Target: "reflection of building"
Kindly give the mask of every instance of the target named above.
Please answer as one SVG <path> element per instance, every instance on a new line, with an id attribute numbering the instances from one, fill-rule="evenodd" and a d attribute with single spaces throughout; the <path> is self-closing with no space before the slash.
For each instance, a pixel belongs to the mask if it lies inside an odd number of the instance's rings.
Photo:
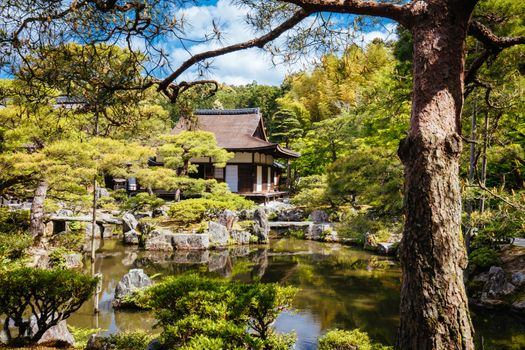
<path id="1" fill-rule="evenodd" d="M 279 194 L 279 180 L 283 167 L 274 160 L 283 159 L 297 158 L 299 154 L 268 141 L 262 117 L 258 108 L 250 109 L 222 110 L 195 110 L 195 126 L 191 129 L 207 131 L 215 134 L 218 146 L 235 153 L 235 157 L 229 160 L 225 168 L 214 167 L 210 158 L 193 159 L 191 163 L 198 164 L 198 173 L 193 175 L 200 178 L 213 178 L 227 183 L 231 191 L 250 197 L 267 196 Z M 187 123 L 180 121 L 171 133 L 177 134 L 189 129 Z"/>

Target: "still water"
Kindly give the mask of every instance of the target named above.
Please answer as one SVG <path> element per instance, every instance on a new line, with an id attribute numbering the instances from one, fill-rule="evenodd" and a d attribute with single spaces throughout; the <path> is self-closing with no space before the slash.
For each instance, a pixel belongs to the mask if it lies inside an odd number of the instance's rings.
<path id="1" fill-rule="evenodd" d="M 292 285 L 300 289 L 295 300 L 294 311 L 281 314 L 274 327 L 283 332 L 295 331 L 297 335 L 296 350 L 316 350 L 317 337 L 332 328 L 354 329 L 359 328 L 367 332 L 373 340 L 389 345 L 394 345 L 397 330 L 400 281 L 400 267 L 394 260 L 344 246 L 289 238 L 273 239 L 268 246 L 250 246 L 236 247 L 221 251 L 176 252 L 172 253 L 144 252 L 124 246 L 118 241 L 104 241 L 95 265 L 96 272 L 104 274 L 99 304 L 100 313 L 93 317 L 93 301 L 88 302 L 67 321 L 77 327 L 105 329 L 109 334 L 124 330 L 145 329 L 158 333 L 152 313 L 146 312 L 114 311 L 111 306 L 116 283 L 132 268 L 143 268 L 147 274 L 156 278 L 190 272 L 248 282 L 258 277 L 264 282 L 278 282 L 285 285 Z M 478 341 L 483 340 L 485 350 L 512 350 L 525 349 L 525 319 L 514 315 L 490 312 L 474 309 L 472 313 Z"/>

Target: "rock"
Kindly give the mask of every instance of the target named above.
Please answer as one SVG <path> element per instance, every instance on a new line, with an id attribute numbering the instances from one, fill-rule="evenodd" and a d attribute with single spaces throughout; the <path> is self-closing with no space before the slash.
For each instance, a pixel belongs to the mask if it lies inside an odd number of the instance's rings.
<path id="1" fill-rule="evenodd" d="M 260 207 L 255 210 L 252 219 L 255 222 L 253 227 L 255 235 L 257 236 L 260 243 L 267 243 L 269 240 L 269 235 L 270 229 L 266 213 L 263 208 Z"/>
<path id="2" fill-rule="evenodd" d="M 125 244 L 133 245 L 135 244 L 139 244 L 139 234 L 136 230 L 132 229 L 132 230 L 125 232 L 123 236 L 123 240 Z"/>
<path id="3" fill-rule="evenodd" d="M 308 216 L 309 220 L 314 222 L 315 223 L 324 223 L 329 222 L 329 217 L 327 213 L 325 211 L 321 210 L 315 210 Z"/>
<path id="4" fill-rule="evenodd" d="M 227 245 L 229 237 L 228 229 L 224 225 L 211 221 L 208 224 L 208 230 L 209 240 L 211 245 L 219 247 L 223 247 Z"/>
<path id="5" fill-rule="evenodd" d="M 69 217 L 74 215 L 73 211 L 72 210 L 64 209 L 59 209 L 56 213 L 56 215 L 60 216 Z"/>
<path id="6" fill-rule="evenodd" d="M 153 283 L 147 274 L 146 275 L 142 269 L 132 269 L 125 275 L 124 275 L 117 285 L 115 289 L 115 301 L 121 300 L 127 296 L 132 296 L 135 291 L 151 286 Z"/>
<path id="7" fill-rule="evenodd" d="M 332 224 L 325 223 L 321 224 L 311 224 L 308 228 L 304 238 L 312 240 L 331 242 L 336 242 L 339 240 L 337 234 L 337 233 L 334 229 Z"/>
<path id="8" fill-rule="evenodd" d="M 218 223 L 226 227 L 228 231 L 230 231 L 235 223 L 237 222 L 238 218 L 237 214 L 232 211 L 228 210 L 224 210 L 218 217 Z"/>
<path id="9" fill-rule="evenodd" d="M 183 234 L 169 233 L 157 230 L 154 230 L 146 240 L 145 245 L 145 249 L 151 251 L 162 251 L 185 250 L 197 250 L 208 249 L 210 245 L 210 240 L 208 234 Z"/>
<path id="10" fill-rule="evenodd" d="M 98 187 L 97 190 L 97 195 L 99 198 L 104 197 L 109 197 L 110 195 L 109 191 L 105 188 L 101 187 Z"/>
<path id="11" fill-rule="evenodd" d="M 91 238 L 93 234 L 93 223 L 91 222 L 87 222 L 85 226 L 85 230 L 86 238 Z M 102 230 L 100 226 L 101 225 L 95 224 L 95 228 L 94 235 L 96 238 L 100 238 L 102 233 Z"/>
<path id="12" fill-rule="evenodd" d="M 514 272 L 511 277 L 511 282 L 514 286 L 519 287 L 523 285 L 525 285 L 525 273 L 518 271 L 519 272 Z"/>
<path id="13" fill-rule="evenodd" d="M 134 215 L 130 213 L 126 213 L 122 216 L 123 226 L 123 231 L 124 233 L 130 231 L 130 230 L 134 230 L 137 228 L 138 222 Z"/>
<path id="14" fill-rule="evenodd" d="M 110 224 L 104 223 L 103 225 L 102 223 L 103 231 L 103 235 L 105 238 L 109 238 L 117 234 L 117 225 L 115 224 Z"/>
<path id="15" fill-rule="evenodd" d="M 525 298 L 524 300 L 516 302 L 512 304 L 512 308 L 516 310 L 521 312 L 525 312 Z"/>
<path id="16" fill-rule="evenodd" d="M 84 266 L 83 265 L 82 255 L 78 253 L 72 253 L 68 254 L 64 254 L 64 260 L 65 268 L 70 269 L 80 269 Z"/>
<path id="17" fill-rule="evenodd" d="M 482 291 L 481 297 L 481 301 L 486 304 L 490 303 L 490 299 L 496 299 L 499 297 L 511 294 L 516 290 L 516 286 L 509 282 L 506 277 L 504 270 L 500 267 L 492 266 L 489 271 L 488 280 L 485 284 Z"/>
<path id="18" fill-rule="evenodd" d="M 236 242 L 236 244 L 242 245 L 246 245 L 250 243 L 251 232 L 240 230 L 235 230 L 235 229 L 231 231 L 230 235 L 232 239 Z"/>
<path id="19" fill-rule="evenodd" d="M 144 249 L 152 251 L 171 251 L 175 250 L 174 240 L 173 237 L 176 234 L 170 233 L 161 233 L 157 231 L 153 231 L 148 239 L 146 239 L 145 245 Z"/>
<path id="20" fill-rule="evenodd" d="M 280 211 L 277 214 L 277 221 L 301 221 L 305 218 L 305 214 L 303 210 L 293 207 L 292 208 Z"/>
<path id="21" fill-rule="evenodd" d="M 122 224 L 122 220 L 113 216 L 112 214 L 102 211 L 98 210 L 97 213 L 97 222 L 104 224 Z"/>
<path id="22" fill-rule="evenodd" d="M 164 217 L 168 216 L 168 212 L 169 208 L 164 206 L 157 208 L 152 211 L 152 218 L 161 217 L 165 216 Z"/>
<path id="23" fill-rule="evenodd" d="M 398 245 L 397 243 L 380 242 L 380 243 L 377 244 L 377 252 L 382 255 L 395 255 Z"/>
<path id="24" fill-rule="evenodd" d="M 195 250 L 208 249 L 210 246 L 210 242 L 208 234 L 173 234 L 173 242 L 175 249 L 180 250 Z"/>
<path id="25" fill-rule="evenodd" d="M 66 320 L 61 320 L 57 325 L 50 328 L 45 332 L 37 343 L 38 344 L 67 344 L 70 346 L 74 345 L 75 340 L 73 336 L 70 332 L 67 327 Z M 38 330 L 37 319 L 33 314 L 29 320 L 29 334 L 35 334 Z"/>

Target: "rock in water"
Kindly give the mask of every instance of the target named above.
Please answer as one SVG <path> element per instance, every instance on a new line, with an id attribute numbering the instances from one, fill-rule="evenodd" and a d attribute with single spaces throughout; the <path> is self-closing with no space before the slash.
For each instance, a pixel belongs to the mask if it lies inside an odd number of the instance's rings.
<path id="1" fill-rule="evenodd" d="M 208 232 L 210 244 L 214 246 L 221 247 L 228 245 L 229 234 L 227 228 L 221 224 L 211 221 L 210 221 L 208 225 Z"/>
<path id="2" fill-rule="evenodd" d="M 127 274 L 123 276 L 115 289 L 115 301 L 122 300 L 124 297 L 133 295 L 135 291 L 151 286 L 153 283 L 146 273 L 141 269 L 131 269 Z"/>
<path id="3" fill-rule="evenodd" d="M 242 245 L 246 245 L 250 243 L 250 241 L 251 233 L 247 231 L 241 230 L 237 230 L 233 229 L 231 232 L 231 237 L 237 244 Z"/>
<path id="4" fill-rule="evenodd" d="M 135 230 L 130 230 L 126 232 L 125 232 L 123 236 L 124 243 L 127 244 L 131 245 L 135 244 L 139 244 L 139 233 Z"/>
<path id="5" fill-rule="evenodd" d="M 267 215 L 263 208 L 259 207 L 255 211 L 253 215 L 253 221 L 255 222 L 253 227 L 255 235 L 258 237 L 260 243 L 265 243 L 269 241 L 269 235 L 270 229 Z"/>
<path id="6" fill-rule="evenodd" d="M 134 230 L 137 228 L 138 222 L 134 215 L 130 213 L 126 213 L 122 216 L 123 226 L 123 231 L 124 233 L 130 231 L 130 230 Z"/>

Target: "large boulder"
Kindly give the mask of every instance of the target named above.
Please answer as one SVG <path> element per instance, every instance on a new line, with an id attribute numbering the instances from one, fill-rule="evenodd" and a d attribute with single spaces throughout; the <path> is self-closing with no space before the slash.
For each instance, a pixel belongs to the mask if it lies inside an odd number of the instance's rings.
<path id="1" fill-rule="evenodd" d="M 305 214 L 303 210 L 293 207 L 277 212 L 277 218 L 276 216 L 277 221 L 301 221 L 305 218 Z"/>
<path id="2" fill-rule="evenodd" d="M 208 232 L 210 244 L 217 247 L 222 247 L 228 245 L 229 235 L 227 227 L 221 224 L 211 221 L 208 224 Z"/>
<path id="3" fill-rule="evenodd" d="M 180 250 L 197 250 L 208 249 L 210 246 L 210 240 L 208 234 L 173 234 L 173 242 L 175 249 Z"/>
<path id="4" fill-rule="evenodd" d="M 246 245 L 250 243 L 250 241 L 251 233 L 247 231 L 233 229 L 230 234 L 231 238 L 239 245 Z"/>
<path id="5" fill-rule="evenodd" d="M 218 217 L 218 223 L 226 227 L 228 231 L 230 231 L 235 223 L 237 222 L 238 218 L 237 214 L 234 212 L 230 210 L 224 210 Z"/>
<path id="6" fill-rule="evenodd" d="M 135 230 L 137 228 L 138 222 L 137 218 L 132 214 L 130 213 L 126 213 L 122 216 L 123 226 L 123 231 L 124 233 L 131 230 Z"/>
<path id="7" fill-rule="evenodd" d="M 150 237 L 146 240 L 144 248 L 151 251 L 171 251 L 175 250 L 174 239 L 175 234 L 171 233 L 167 233 L 156 231 L 150 233 Z"/>
<path id="8" fill-rule="evenodd" d="M 260 207 L 255 210 L 252 219 L 254 222 L 253 229 L 256 236 L 257 236 L 260 243 L 265 243 L 269 241 L 269 235 L 270 229 L 267 215 L 263 208 Z"/>
<path id="9" fill-rule="evenodd" d="M 208 234 L 186 234 L 170 233 L 156 230 L 151 233 L 149 238 L 145 241 L 145 249 L 151 251 L 162 251 L 185 250 L 199 250 L 208 249 L 210 246 L 210 239 Z"/>
<path id="10" fill-rule="evenodd" d="M 153 285 L 152 281 L 147 274 L 146 275 L 142 269 L 132 269 L 125 275 L 124 275 L 117 285 L 115 289 L 115 301 L 120 301 L 124 298 L 128 296 L 132 296 L 136 291 Z"/>
<path id="11" fill-rule="evenodd" d="M 139 243 L 139 234 L 136 230 L 132 229 L 124 233 L 123 238 L 124 243 L 130 245 L 140 244 Z"/>
<path id="12" fill-rule="evenodd" d="M 488 281 L 484 285 L 481 296 L 481 301 L 484 303 L 490 303 L 491 300 L 500 298 L 502 296 L 510 295 L 516 290 L 516 286 L 511 283 L 507 278 L 504 270 L 500 267 L 492 266 L 489 271 L 488 277 Z"/>
<path id="13" fill-rule="evenodd" d="M 85 226 L 85 234 L 87 238 L 91 238 L 93 234 L 93 223 L 91 222 L 87 222 Z M 100 225 L 99 224 L 95 224 L 94 227 L 94 235 L 96 238 L 100 238 L 102 234 L 102 229 Z"/>
<path id="14" fill-rule="evenodd" d="M 73 347 L 75 340 L 73 336 L 67 327 L 66 320 L 61 320 L 57 325 L 50 328 L 45 332 L 37 343 L 37 344 L 56 345 L 62 345 L 67 344 Z M 35 334 L 38 330 L 37 319 L 33 314 L 29 320 L 29 331 L 30 335 Z"/>
<path id="15" fill-rule="evenodd" d="M 315 223 L 324 223 L 329 222 L 329 216 L 325 211 L 321 210 L 313 210 L 309 216 L 309 220 L 313 221 Z"/>
<path id="16" fill-rule="evenodd" d="M 117 231 L 117 226 L 116 224 L 104 223 L 103 225 L 102 223 L 103 231 L 103 235 L 105 238 L 109 238 L 117 234 L 118 230 Z"/>
<path id="17" fill-rule="evenodd" d="M 338 242 L 339 240 L 337 233 L 332 224 L 326 223 L 314 223 L 309 226 L 305 236 L 306 239 L 314 240 L 319 241 L 334 242 Z"/>

